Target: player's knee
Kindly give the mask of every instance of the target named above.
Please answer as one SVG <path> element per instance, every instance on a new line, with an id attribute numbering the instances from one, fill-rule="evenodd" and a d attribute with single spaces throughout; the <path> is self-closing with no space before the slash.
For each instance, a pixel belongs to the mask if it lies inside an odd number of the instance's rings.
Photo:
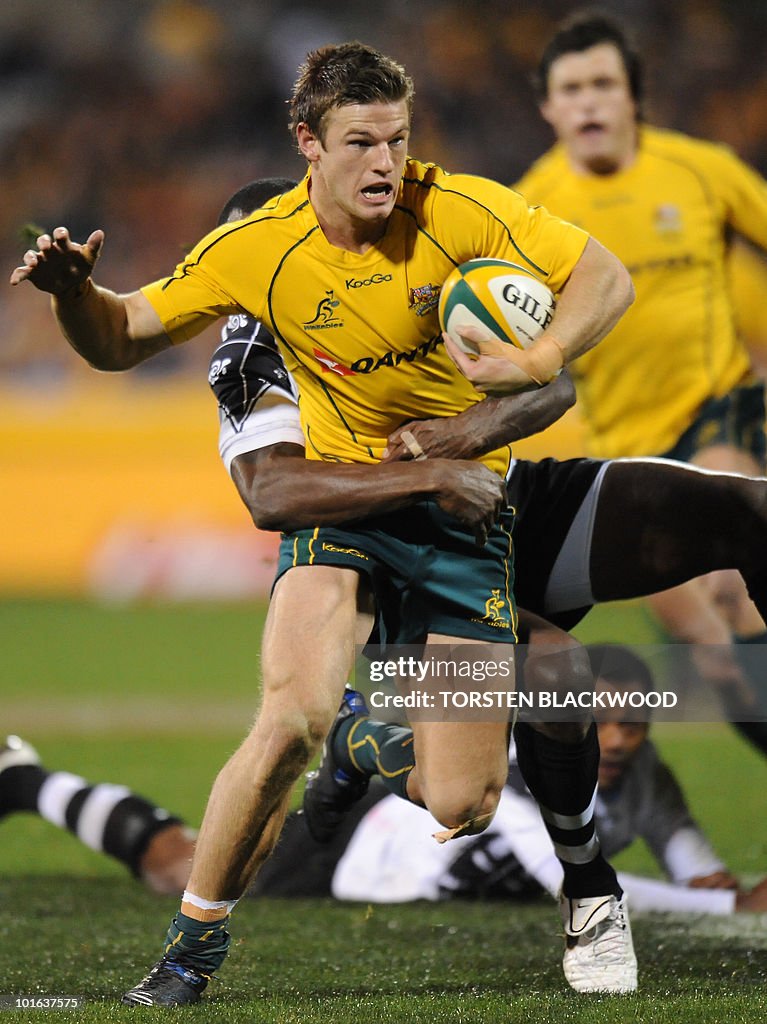
<path id="1" fill-rule="evenodd" d="M 446 828 L 458 828 L 477 818 L 477 826 L 470 832 L 480 832 L 489 824 L 497 808 L 505 779 L 502 780 L 490 780 L 484 783 L 471 785 L 464 782 L 453 781 L 451 785 L 441 786 L 427 795 L 427 807 L 433 817 Z"/>
<path id="2" fill-rule="evenodd" d="M 568 638 L 570 641 L 552 649 L 530 650 L 525 661 L 524 676 L 524 686 L 530 694 L 551 693 L 558 695 L 557 705 L 562 705 L 567 695 L 574 695 L 576 706 L 588 703 L 588 698 L 580 695 L 589 695 L 593 690 L 593 676 L 587 652 L 577 641 Z M 573 701 L 567 703 L 572 707 Z"/>
<path id="3" fill-rule="evenodd" d="M 301 773 L 318 751 L 332 723 L 335 709 L 322 702 L 313 702 L 304 704 L 293 704 L 270 710 L 266 717 L 267 731 L 270 745 L 274 748 L 275 756 L 288 772 Z"/>

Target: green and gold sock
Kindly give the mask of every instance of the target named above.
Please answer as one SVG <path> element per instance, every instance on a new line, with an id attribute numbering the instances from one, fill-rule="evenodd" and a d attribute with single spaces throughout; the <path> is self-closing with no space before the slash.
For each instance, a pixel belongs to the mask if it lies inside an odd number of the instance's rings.
<path id="1" fill-rule="evenodd" d="M 414 766 L 413 735 L 411 729 L 395 724 L 382 722 L 366 717 L 357 717 L 341 723 L 334 738 L 333 752 L 340 767 L 352 774 L 378 775 L 388 790 L 407 800 L 407 779 Z"/>
<path id="2" fill-rule="evenodd" d="M 231 938 L 227 930 L 230 916 L 211 922 L 202 922 L 188 916 L 179 911 L 173 920 L 168 931 L 164 951 L 165 956 L 193 969 L 204 975 L 209 975 L 219 967 L 226 957 Z"/>

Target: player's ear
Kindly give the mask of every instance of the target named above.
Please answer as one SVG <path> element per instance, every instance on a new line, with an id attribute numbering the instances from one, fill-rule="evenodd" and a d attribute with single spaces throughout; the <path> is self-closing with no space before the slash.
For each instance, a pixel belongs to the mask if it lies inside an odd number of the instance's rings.
<path id="1" fill-rule="evenodd" d="M 320 155 L 321 143 L 317 135 L 313 133 L 308 124 L 304 122 L 300 122 L 296 128 L 296 137 L 299 150 L 306 159 L 311 162 L 316 162 Z"/>
<path id="2" fill-rule="evenodd" d="M 550 114 L 550 101 L 547 97 L 539 103 L 539 111 L 544 120 L 550 125 L 552 125 L 552 120 Z"/>

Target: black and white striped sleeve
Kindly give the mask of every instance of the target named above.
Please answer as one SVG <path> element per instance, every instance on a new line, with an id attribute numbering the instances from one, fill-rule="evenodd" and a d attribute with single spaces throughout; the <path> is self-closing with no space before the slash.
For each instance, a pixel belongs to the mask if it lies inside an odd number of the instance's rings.
<path id="1" fill-rule="evenodd" d="M 219 434 L 219 451 L 228 471 L 236 456 L 282 442 L 304 445 L 297 403 L 296 389 L 270 334 L 259 322 L 246 315 L 239 314 L 230 317 L 222 331 L 222 340 L 211 357 L 208 380 L 218 402 L 220 427 Z"/>

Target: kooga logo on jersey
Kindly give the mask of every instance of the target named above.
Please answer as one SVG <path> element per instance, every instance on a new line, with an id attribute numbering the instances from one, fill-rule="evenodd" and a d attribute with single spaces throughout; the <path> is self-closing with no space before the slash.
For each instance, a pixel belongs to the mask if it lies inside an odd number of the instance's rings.
<path id="1" fill-rule="evenodd" d="M 391 274 L 384 274 L 376 273 L 365 279 L 346 279 L 345 284 L 347 290 L 359 288 L 381 283 L 389 282 L 393 279 Z"/>

